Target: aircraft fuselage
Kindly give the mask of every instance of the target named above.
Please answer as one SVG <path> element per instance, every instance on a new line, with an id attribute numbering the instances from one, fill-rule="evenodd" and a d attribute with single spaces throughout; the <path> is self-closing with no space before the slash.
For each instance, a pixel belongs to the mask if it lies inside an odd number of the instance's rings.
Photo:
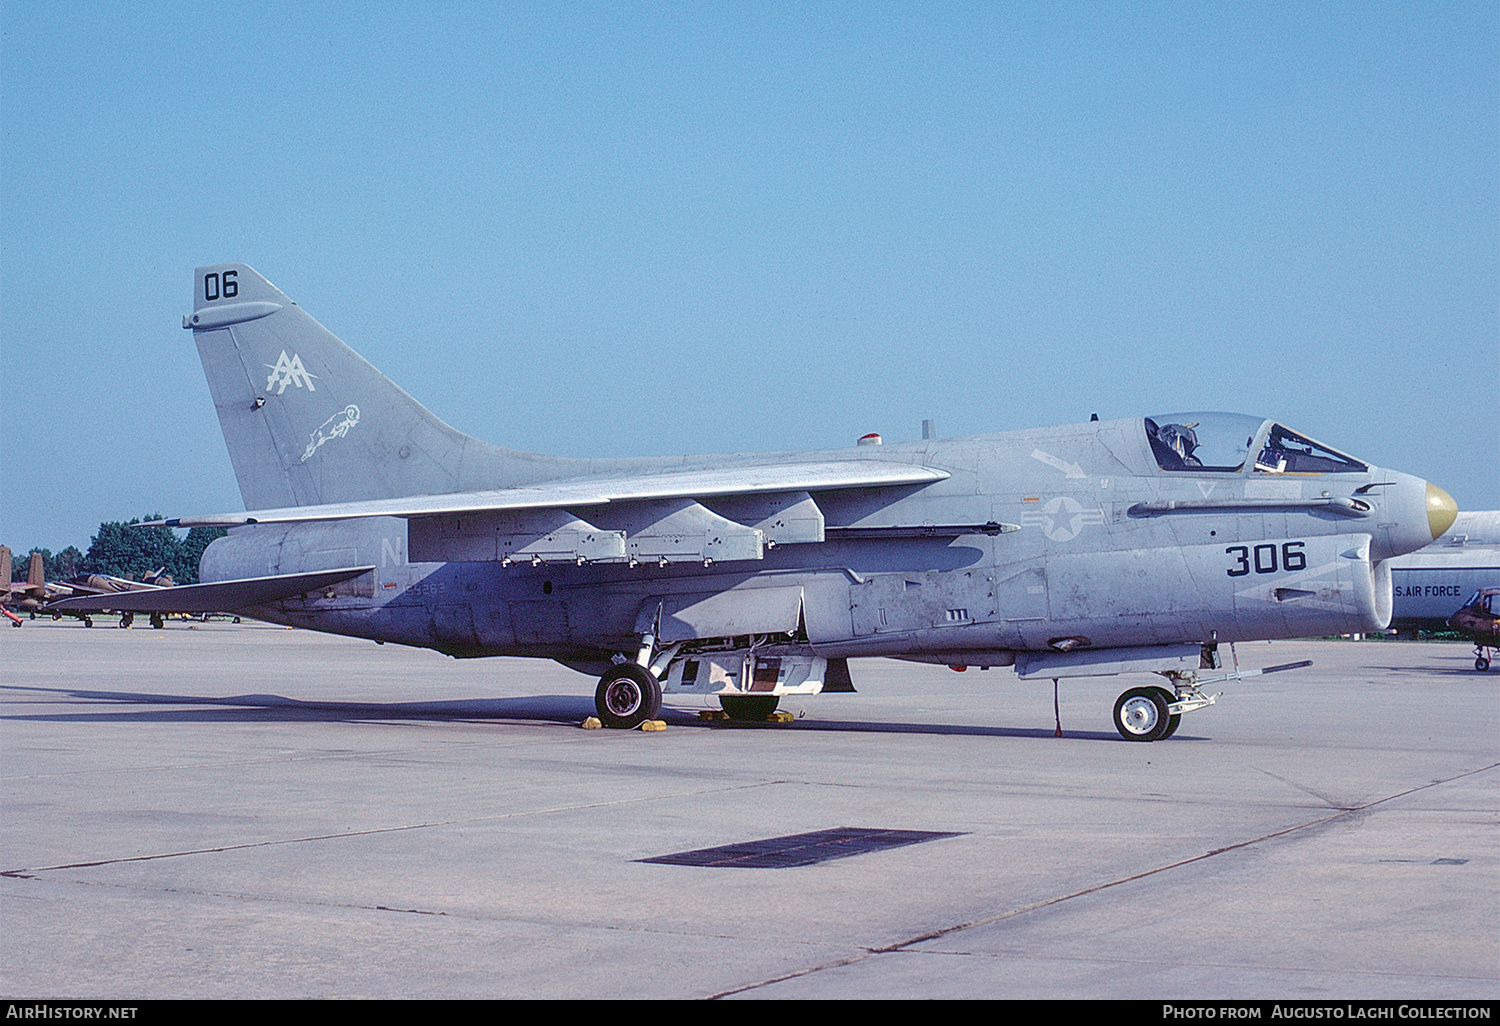
<path id="1" fill-rule="evenodd" d="M 1377 630 L 1390 615 L 1390 580 L 1380 561 L 1430 539 L 1425 481 L 1385 470 L 1293 476 L 1235 472 L 1166 472 L 1157 465 L 1138 419 L 880 447 L 880 459 L 940 468 L 951 476 L 928 486 L 812 493 L 825 521 L 825 541 L 774 545 L 753 563 L 603 563 L 580 566 L 414 558 L 405 520 L 397 518 L 240 526 L 204 553 L 202 580 L 225 580 L 369 564 L 375 572 L 318 594 L 261 607 L 258 616 L 298 626 L 433 648 L 456 655 L 539 655 L 590 665 L 633 647 L 643 606 L 659 600 L 688 611 L 680 628 L 664 622 L 659 640 L 704 639 L 692 615 L 694 597 L 800 588 L 804 622 L 748 617 L 736 635 L 789 634 L 822 656 L 923 656 L 954 664 L 1006 665 L 1020 652 L 1305 636 Z M 765 463 L 846 459 L 865 454 L 838 451 L 764 457 Z M 608 507 L 569 511 L 606 527 Z M 705 469 L 750 462 L 745 456 L 704 460 Z M 702 504 L 734 513 L 733 500 L 705 497 Z"/>

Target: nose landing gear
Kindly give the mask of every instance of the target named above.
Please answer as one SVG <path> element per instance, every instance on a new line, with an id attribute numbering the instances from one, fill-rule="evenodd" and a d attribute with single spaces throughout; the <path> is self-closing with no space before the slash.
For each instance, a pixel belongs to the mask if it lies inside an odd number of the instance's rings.
<path id="1" fill-rule="evenodd" d="M 1204 685 L 1310 666 L 1312 661 L 1305 660 L 1260 669 L 1242 670 L 1210 678 L 1200 679 L 1191 671 L 1163 671 L 1162 675 L 1172 681 L 1172 691 L 1160 686 L 1132 688 L 1120 695 L 1114 707 L 1114 723 L 1119 734 L 1127 740 L 1149 742 L 1169 738 L 1178 730 L 1182 714 L 1213 705 L 1222 694 L 1207 695 L 1202 690 Z"/>
<path id="2" fill-rule="evenodd" d="M 1119 696 L 1114 708 L 1114 720 L 1117 731 L 1128 741 L 1150 741 L 1163 740 L 1176 732 L 1182 713 L 1171 713 L 1170 708 L 1176 697 L 1164 688 L 1157 686 L 1131 688 Z"/>
<path id="3" fill-rule="evenodd" d="M 1118 697 L 1114 709 L 1114 720 L 1117 731 L 1127 740 L 1146 741 L 1156 740 L 1163 730 L 1169 715 L 1163 689 L 1152 687 L 1141 687 L 1127 690 Z"/>

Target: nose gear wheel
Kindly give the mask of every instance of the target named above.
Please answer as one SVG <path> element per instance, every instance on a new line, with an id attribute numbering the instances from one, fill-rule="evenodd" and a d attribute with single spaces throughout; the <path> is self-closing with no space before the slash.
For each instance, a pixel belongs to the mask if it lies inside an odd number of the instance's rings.
<path id="1" fill-rule="evenodd" d="M 1166 737 L 1171 730 L 1175 729 L 1174 717 L 1168 712 L 1168 694 L 1164 689 L 1156 687 L 1140 687 L 1130 689 L 1121 694 L 1114 707 L 1114 720 L 1118 733 L 1127 740 L 1149 742 Z"/>

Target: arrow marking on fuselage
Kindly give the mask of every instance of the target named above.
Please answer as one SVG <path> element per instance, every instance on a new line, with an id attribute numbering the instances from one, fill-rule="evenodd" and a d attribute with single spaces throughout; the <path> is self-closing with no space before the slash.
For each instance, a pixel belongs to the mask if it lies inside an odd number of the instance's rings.
<path id="1" fill-rule="evenodd" d="M 1086 476 L 1083 470 L 1079 465 L 1071 463 L 1038 449 L 1032 452 L 1031 457 L 1041 462 L 1065 473 L 1068 478 L 1082 478 Z"/>

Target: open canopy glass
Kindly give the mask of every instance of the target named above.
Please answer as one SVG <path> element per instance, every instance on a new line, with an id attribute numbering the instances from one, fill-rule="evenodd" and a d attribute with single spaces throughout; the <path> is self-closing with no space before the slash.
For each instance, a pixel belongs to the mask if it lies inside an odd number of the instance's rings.
<path id="1" fill-rule="evenodd" d="M 1368 471 L 1367 465 L 1276 423 L 1247 415 L 1219 413 L 1193 413 L 1152 416 L 1144 419 L 1145 432 L 1159 467 L 1164 471 L 1242 472 L 1254 451 L 1253 471 L 1259 473 L 1292 474 L 1352 473 Z"/>

